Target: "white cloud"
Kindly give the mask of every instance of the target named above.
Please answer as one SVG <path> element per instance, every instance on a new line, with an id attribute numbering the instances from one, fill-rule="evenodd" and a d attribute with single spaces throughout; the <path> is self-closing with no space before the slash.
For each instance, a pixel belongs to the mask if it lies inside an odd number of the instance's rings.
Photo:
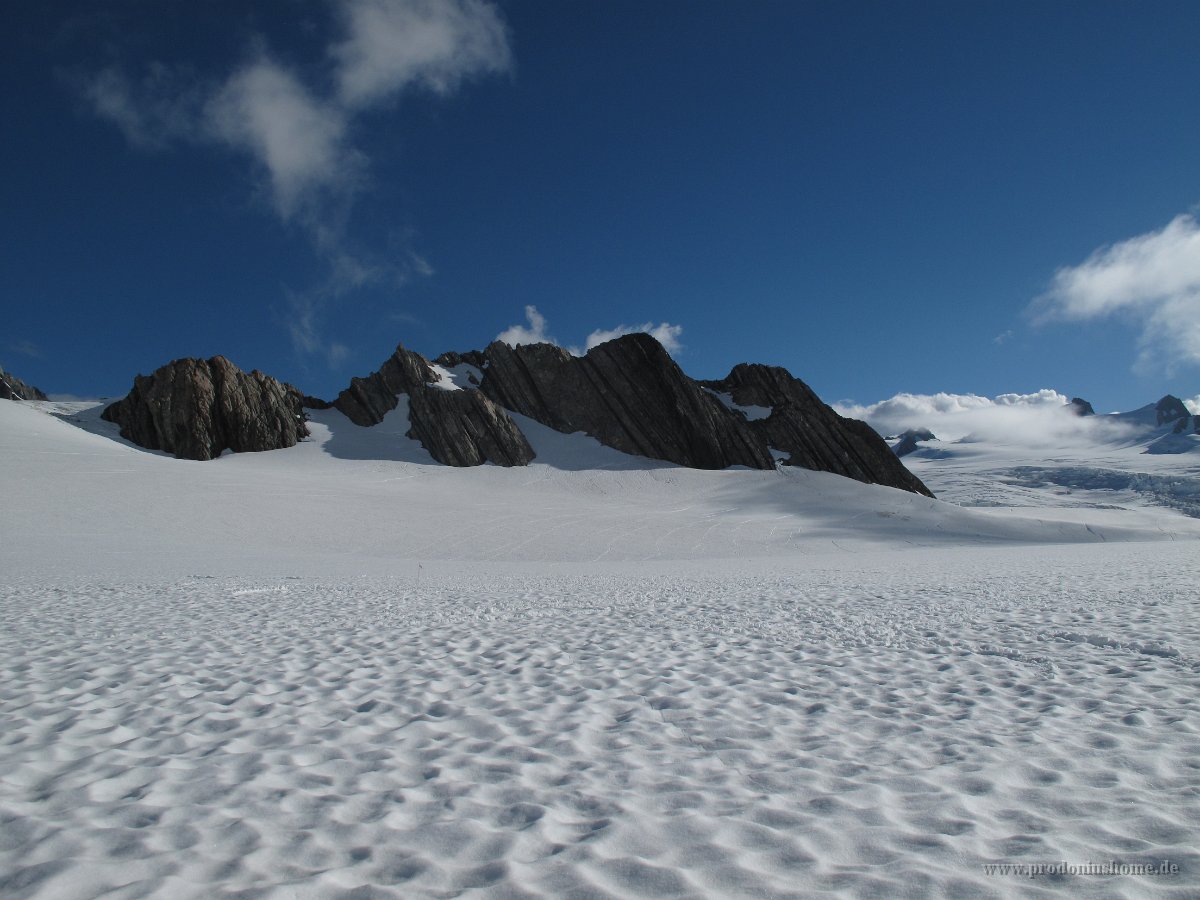
<path id="1" fill-rule="evenodd" d="M 1098 431 L 1112 432 L 1122 427 L 1101 418 L 1078 416 L 1068 409 L 1070 398 L 1054 390 L 1044 389 L 1030 394 L 1007 393 L 991 398 L 973 394 L 918 394 L 902 393 L 883 401 L 868 405 L 845 403 L 832 404 L 841 415 L 864 420 L 883 435 L 895 435 L 911 428 L 928 428 L 940 439 L 951 441 L 969 437 L 1000 445 L 1035 446 L 1058 446 L 1095 442 Z"/>
<path id="2" fill-rule="evenodd" d="M 420 86 L 443 95 L 452 91 L 464 80 L 475 75 L 508 71 L 512 60 L 505 25 L 495 6 L 480 0 L 348 0 L 341 5 L 347 33 L 346 39 L 334 47 L 331 54 L 337 61 L 338 92 L 343 103 L 350 108 L 374 104 L 410 86 Z"/>
<path id="3" fill-rule="evenodd" d="M 344 111 L 334 104 L 323 102 L 310 93 L 295 75 L 264 56 L 233 74 L 206 107 L 207 123 L 213 135 L 233 147 L 247 152 L 267 173 L 275 208 L 282 219 L 288 220 L 305 207 L 318 214 L 326 191 L 346 196 L 352 191 L 362 158 L 345 143 L 347 123 Z"/>
<path id="4" fill-rule="evenodd" d="M 1200 394 L 1190 399 L 1186 398 L 1183 399 L 1183 403 L 1193 415 L 1200 415 Z"/>
<path id="5" fill-rule="evenodd" d="M 547 333 L 545 317 L 540 313 L 534 305 L 526 305 L 525 310 L 527 325 L 514 324 L 498 334 L 495 339 L 515 347 L 522 344 L 549 343 L 557 345 L 557 341 Z"/>
<path id="6" fill-rule="evenodd" d="M 1163 368 L 1169 371 L 1177 364 L 1200 364 L 1200 225 L 1192 215 L 1180 215 L 1162 229 L 1098 249 L 1081 265 L 1062 268 L 1056 273 L 1046 294 L 1034 303 L 1033 310 L 1038 321 L 1099 319 L 1117 315 L 1128 315 L 1141 322 L 1139 369 Z"/>
<path id="7" fill-rule="evenodd" d="M 683 349 L 679 339 L 683 330 L 682 326 L 663 322 L 657 325 L 648 322 L 636 326 L 620 325 L 611 329 L 596 329 L 588 335 L 582 350 L 576 346 L 565 346 L 572 355 L 580 356 L 597 345 L 624 335 L 635 333 L 647 333 L 659 341 L 670 354 L 674 355 Z M 557 340 L 549 334 L 545 317 L 532 305 L 527 305 L 525 309 L 526 325 L 515 324 L 501 332 L 495 339 L 513 346 L 535 343 L 549 343 L 561 346 Z"/>
<path id="8" fill-rule="evenodd" d="M 656 339 L 673 356 L 682 350 L 680 339 L 683 330 L 682 326 L 663 322 L 656 325 L 650 322 L 634 326 L 620 325 L 613 329 L 593 331 L 586 339 L 586 350 L 590 349 L 609 340 L 631 333 L 647 333 Z"/>

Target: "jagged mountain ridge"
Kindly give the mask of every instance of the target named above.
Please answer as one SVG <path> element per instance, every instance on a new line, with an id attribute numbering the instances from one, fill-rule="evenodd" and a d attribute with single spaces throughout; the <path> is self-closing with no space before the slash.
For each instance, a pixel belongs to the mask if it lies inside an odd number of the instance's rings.
<path id="1" fill-rule="evenodd" d="M 0 399 L 24 401 L 36 400 L 41 401 L 47 400 L 47 395 L 36 387 L 28 384 L 11 373 L 0 367 Z"/>
<path id="2" fill-rule="evenodd" d="M 354 379 L 331 403 L 304 395 L 287 384 L 265 393 L 258 414 L 273 422 L 288 421 L 298 407 L 335 408 L 360 427 L 374 427 L 407 396 L 411 438 L 419 441 L 436 461 L 453 466 L 473 466 L 488 462 L 504 466 L 525 466 L 535 459 L 533 449 L 510 412 L 564 433 L 582 432 L 625 453 L 702 469 L 723 469 L 733 465 L 768 470 L 780 462 L 933 496 L 895 457 L 882 439 L 863 423 L 841 417 L 785 369 L 742 364 L 718 382 L 690 379 L 655 338 L 639 332 L 610 340 L 578 358 L 556 345 L 491 343 L 485 350 L 443 354 L 432 361 L 400 345 L 375 373 Z M 136 443 L 204 460 L 222 452 L 209 437 L 163 441 L 164 423 L 155 424 L 146 397 L 172 396 L 178 409 L 189 408 L 177 393 L 190 382 L 172 369 L 178 361 L 148 377 L 140 375 L 130 396 L 106 409 L 105 417 L 122 425 L 122 435 Z M 259 446 L 226 444 L 230 450 L 277 449 L 293 436 L 268 427 Z M 207 388 L 197 407 L 224 409 L 219 387 L 213 400 Z M 220 416 L 208 416 L 208 432 L 227 430 Z M 179 428 L 177 415 L 169 428 Z"/>

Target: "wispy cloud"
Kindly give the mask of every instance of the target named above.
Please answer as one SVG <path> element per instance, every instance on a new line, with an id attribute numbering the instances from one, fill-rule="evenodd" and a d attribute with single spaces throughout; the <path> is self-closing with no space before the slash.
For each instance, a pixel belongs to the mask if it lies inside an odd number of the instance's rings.
<path id="1" fill-rule="evenodd" d="M 285 222 L 304 209 L 315 219 L 328 203 L 351 198 L 363 164 L 363 157 L 346 143 L 347 114 L 339 105 L 322 100 L 308 90 L 297 75 L 264 55 L 232 74 L 205 106 L 204 133 L 248 155 L 266 176 L 276 212 Z"/>
<path id="2" fill-rule="evenodd" d="M 647 333 L 660 342 L 672 356 L 682 350 L 680 339 L 683 330 L 682 326 L 664 322 L 657 324 L 650 322 L 632 326 L 620 325 L 611 329 L 596 329 L 587 336 L 583 349 L 573 345 L 563 346 L 549 333 L 545 317 L 532 305 L 526 305 L 525 310 L 526 323 L 513 325 L 501 332 L 495 339 L 513 346 L 535 343 L 548 343 L 562 346 L 572 354 L 578 356 L 606 341 L 631 333 Z"/>
<path id="3" fill-rule="evenodd" d="M 920 394 L 902 393 L 877 403 L 862 405 L 846 402 L 832 404 L 841 415 L 863 420 L 883 435 L 895 435 L 911 428 L 928 428 L 941 440 L 958 440 L 969 437 L 1000 445 L 1046 447 L 1094 443 L 1100 431 L 1110 435 L 1121 430 L 1120 426 L 1098 417 L 1078 417 L 1068 407 L 1070 398 L 1050 388 L 1027 394 L 1008 393 L 993 397 L 952 393 Z"/>
<path id="4" fill-rule="evenodd" d="M 331 50 L 337 63 L 336 74 L 339 100 L 347 109 L 375 105 L 408 87 L 421 87 L 442 95 L 452 92 L 465 80 L 476 75 L 507 72 L 513 63 L 506 27 L 496 7 L 482 0 L 351 0 L 340 5 L 347 36 Z"/>
<path id="5" fill-rule="evenodd" d="M 33 342 L 26 339 L 22 339 L 9 344 L 9 349 L 13 352 L 31 358 L 39 358 L 42 356 L 41 349 Z"/>
<path id="6" fill-rule="evenodd" d="M 1192 215 L 1181 215 L 1159 230 L 1100 248 L 1081 264 L 1060 269 L 1053 278 L 1049 290 L 1030 307 L 1036 322 L 1100 319 L 1119 315 L 1131 317 L 1140 324 L 1138 368 L 1143 370 L 1164 369 L 1171 372 L 1176 365 L 1200 365 L 1200 225 Z"/>
<path id="7" fill-rule="evenodd" d="M 179 143 L 225 147 L 246 158 L 268 203 L 281 221 L 301 228 L 330 269 L 329 282 L 304 293 L 303 302 L 289 296 L 296 320 L 288 326 L 298 351 L 332 356 L 329 342 L 320 338 L 322 307 L 329 299 L 366 285 L 406 279 L 433 272 L 426 260 L 407 250 L 399 263 L 349 248 L 345 228 L 355 201 L 369 181 L 369 159 L 353 144 L 354 124 L 363 113 L 392 101 L 409 89 L 448 95 L 469 79 L 509 71 L 513 62 L 506 28 L 499 10 L 487 0 L 331 0 L 340 30 L 318 65 L 302 70 L 281 64 L 260 41 L 249 55 L 229 71 L 203 77 L 184 65 L 151 64 L 139 78 L 114 66 L 85 79 L 81 90 L 96 114 L 117 126 L 134 148 L 157 151 Z"/>

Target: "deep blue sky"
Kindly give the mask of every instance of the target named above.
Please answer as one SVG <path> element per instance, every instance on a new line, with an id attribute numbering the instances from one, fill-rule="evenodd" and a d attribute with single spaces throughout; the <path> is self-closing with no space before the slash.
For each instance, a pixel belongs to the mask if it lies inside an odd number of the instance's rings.
<path id="1" fill-rule="evenodd" d="M 333 2 L 86 2 L 8 2 L 0 13 L 0 114 L 5 122 L 0 185 L 0 363 L 50 392 L 123 395 L 134 376 L 179 356 L 223 354 L 327 397 L 377 365 L 398 341 L 427 354 L 483 346 L 535 305 L 561 343 L 580 345 L 591 331 L 647 322 L 682 325 L 680 362 L 691 375 L 716 378 L 744 359 L 787 366 L 828 400 L 874 401 L 902 391 L 994 393 L 1052 388 L 1089 397 L 1099 409 L 1131 408 L 1166 393 L 1200 394 L 1200 364 L 1186 353 L 1160 352 L 1145 324 L 1147 309 L 1037 325 L 1026 312 L 1061 267 L 1081 265 L 1098 248 L 1159 230 L 1200 203 L 1200 135 L 1195 98 L 1200 79 L 1200 2 L 756 3 L 526 0 L 447 7 L 504 22 L 507 51 L 438 92 L 419 82 L 346 110 L 335 165 L 353 168 L 355 188 L 335 180 L 300 212 L 283 210 L 260 159 L 202 120 L 223 83 L 256 60 L 269 59 L 319 102 L 334 102 L 337 74 L 329 49 L 347 38 L 346 7 Z M 118 83 L 145 126 L 140 143 L 99 110 L 97 85 Z M 334 272 L 334 260 L 353 259 L 374 274 L 353 286 Z M 321 221 L 341 218 L 332 235 L 316 236 Z"/>

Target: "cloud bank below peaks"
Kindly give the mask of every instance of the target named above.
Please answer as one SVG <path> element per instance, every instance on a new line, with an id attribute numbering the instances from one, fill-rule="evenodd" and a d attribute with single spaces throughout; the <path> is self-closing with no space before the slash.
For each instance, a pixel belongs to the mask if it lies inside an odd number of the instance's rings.
<path id="1" fill-rule="evenodd" d="M 1119 315 L 1140 323 L 1139 350 L 1136 367 L 1144 371 L 1163 369 L 1170 373 L 1179 365 L 1200 365 L 1200 225 L 1192 215 L 1181 215 L 1159 230 L 1100 248 L 1081 264 L 1058 270 L 1047 292 L 1029 308 L 1036 322 L 1098 320 Z"/>
<path id="2" fill-rule="evenodd" d="M 548 343 L 563 347 L 578 357 L 597 345 L 624 335 L 634 333 L 647 333 L 656 339 L 673 356 L 682 351 L 683 347 L 680 339 L 683 331 L 683 326 L 664 322 L 659 323 L 647 322 L 637 325 L 619 325 L 611 329 L 596 329 L 586 337 L 583 347 L 563 345 L 548 332 L 546 318 L 532 305 L 526 305 L 525 310 L 526 324 L 515 324 L 502 331 L 495 339 L 513 346 L 536 343 Z"/>
<path id="3" fill-rule="evenodd" d="M 943 441 L 978 440 L 991 444 L 1026 447 L 1057 447 L 1089 444 L 1120 436 L 1125 428 L 1100 417 L 1078 417 L 1069 409 L 1070 398 L 1054 390 L 1044 389 L 1030 394 L 1005 393 L 994 397 L 952 393 L 920 394 L 902 393 L 874 404 L 837 403 L 832 406 L 841 415 L 863 420 L 886 437 L 910 429 L 927 428 Z"/>

